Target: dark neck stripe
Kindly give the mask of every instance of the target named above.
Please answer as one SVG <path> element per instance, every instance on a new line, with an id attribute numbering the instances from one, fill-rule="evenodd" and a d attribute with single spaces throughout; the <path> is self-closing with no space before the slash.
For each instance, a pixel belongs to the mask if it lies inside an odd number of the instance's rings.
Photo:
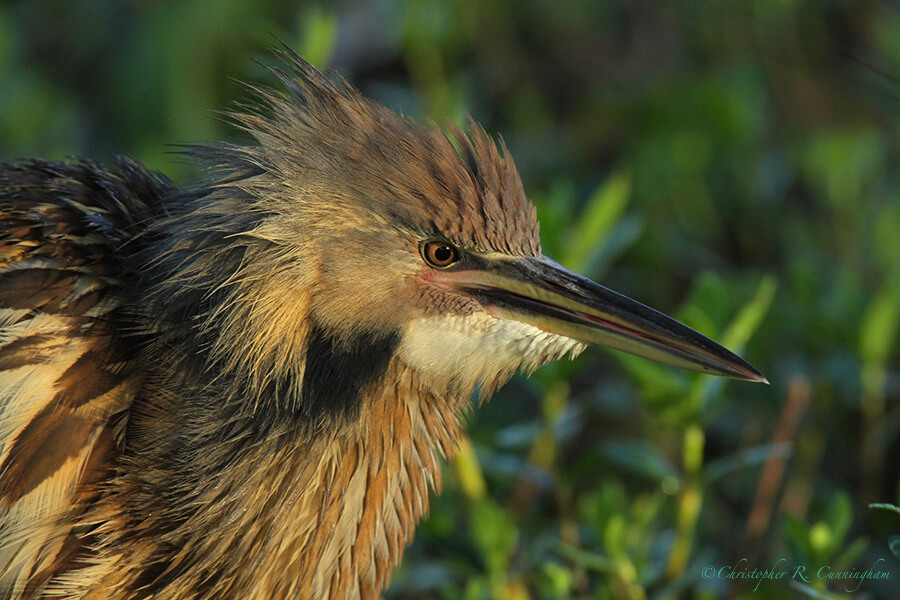
<path id="1" fill-rule="evenodd" d="M 352 417 L 358 414 L 363 390 L 367 384 L 383 375 L 399 342 L 399 334 L 395 332 L 384 334 L 362 335 L 340 342 L 321 327 L 317 326 L 310 332 L 302 390 L 301 411 L 304 416 L 316 420 L 331 417 Z"/>

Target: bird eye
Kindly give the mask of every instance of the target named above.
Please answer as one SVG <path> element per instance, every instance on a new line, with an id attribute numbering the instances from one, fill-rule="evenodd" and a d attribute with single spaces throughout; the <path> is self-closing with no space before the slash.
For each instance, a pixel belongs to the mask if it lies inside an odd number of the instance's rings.
<path id="1" fill-rule="evenodd" d="M 430 266 L 438 268 L 446 268 L 459 260 L 459 251 L 453 246 L 445 242 L 433 241 L 422 244 L 421 251 L 423 258 Z"/>

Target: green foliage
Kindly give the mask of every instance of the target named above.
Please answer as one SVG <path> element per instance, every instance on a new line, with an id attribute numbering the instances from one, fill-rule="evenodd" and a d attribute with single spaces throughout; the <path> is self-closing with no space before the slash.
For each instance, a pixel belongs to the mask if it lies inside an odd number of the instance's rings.
<path id="1" fill-rule="evenodd" d="M 518 532 L 515 524 L 500 505 L 488 498 L 483 498 L 475 503 L 470 514 L 472 538 L 484 558 L 487 569 L 490 574 L 504 573 L 508 567 L 512 554 L 516 547 L 518 540 Z"/>
<path id="2" fill-rule="evenodd" d="M 293 48 L 308 61 L 320 69 L 324 69 L 329 66 L 336 40 L 338 22 L 334 14 L 323 10 L 319 7 L 314 7 L 302 13 L 299 20 L 299 26 L 302 32 L 299 43 Z"/>
<path id="3" fill-rule="evenodd" d="M 892 348 L 895 342 L 900 324 L 900 281 L 895 280 L 885 287 L 872 301 L 864 315 L 860 330 L 860 353 L 862 361 L 867 364 L 884 365 L 890 357 Z"/>
<path id="4" fill-rule="evenodd" d="M 461 448 L 386 597 L 398 599 L 674 599 L 896 598 L 900 585 L 900 540 L 896 519 L 900 497 L 900 376 L 897 341 L 900 325 L 900 19 L 884 2 L 501 2 L 393 0 L 371 3 L 280 3 L 267 0 L 156 2 L 35 0 L 0 4 L 0 154 L 4 157 L 85 155 L 100 160 L 125 152 L 182 180 L 194 175 L 168 153 L 167 143 L 240 137 L 210 115 L 245 94 L 229 78 L 274 83 L 249 57 L 272 63 L 264 48 L 284 38 L 317 66 L 332 66 L 374 98 L 419 120 L 462 122 L 470 113 L 492 134 L 502 134 L 538 211 L 545 254 L 647 304 L 668 312 L 748 358 L 770 378 L 770 387 L 681 372 L 620 353 L 590 350 L 574 362 L 549 365 L 529 380 L 518 378 L 473 416 Z M 881 557 L 893 579 L 866 582 L 853 594 L 834 581 L 750 581 L 704 576 L 704 568 L 738 564 L 764 569 L 783 559 L 791 566 L 867 569 Z"/>
<path id="5" fill-rule="evenodd" d="M 573 227 L 566 232 L 564 253 L 560 256 L 560 262 L 576 271 L 593 273 L 597 271 L 596 262 L 608 249 L 614 239 L 612 232 L 622 218 L 627 207 L 631 192 L 631 175 L 621 171 L 611 176 L 592 194 L 578 219 L 573 223 Z"/>
<path id="6" fill-rule="evenodd" d="M 900 514 L 900 507 L 896 506 L 892 504 L 884 503 L 874 503 L 869 505 L 870 508 L 883 509 L 895 512 Z"/>

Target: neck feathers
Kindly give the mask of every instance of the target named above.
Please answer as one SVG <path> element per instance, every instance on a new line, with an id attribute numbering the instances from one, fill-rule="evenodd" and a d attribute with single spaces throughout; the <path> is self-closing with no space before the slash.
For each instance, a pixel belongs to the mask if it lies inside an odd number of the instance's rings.
<path id="1" fill-rule="evenodd" d="M 460 431 L 459 415 L 468 399 L 442 399 L 423 387 L 413 372 L 394 358 L 377 379 L 362 383 L 358 417 L 313 433 L 302 428 L 273 427 L 263 438 L 222 441 L 218 453 L 228 462 L 214 465 L 203 481 L 193 481 L 192 499 L 178 504 L 191 507 L 190 513 L 177 515 L 142 504 L 141 482 L 124 480 L 114 500 L 125 520 L 139 508 L 140 522 L 121 528 L 133 537 L 113 539 L 97 558 L 96 579 L 88 567 L 79 576 L 95 589 L 116 590 L 162 599 L 240 597 L 265 599 L 294 598 L 376 598 L 387 583 L 420 518 L 427 512 L 429 488 L 441 487 L 440 457 L 451 454 Z"/>

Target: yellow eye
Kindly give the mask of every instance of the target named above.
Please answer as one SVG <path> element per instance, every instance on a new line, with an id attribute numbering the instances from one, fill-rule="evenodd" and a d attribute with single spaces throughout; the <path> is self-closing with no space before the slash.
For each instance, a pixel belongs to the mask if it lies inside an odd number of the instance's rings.
<path id="1" fill-rule="evenodd" d="M 435 241 L 424 243 L 421 247 L 421 254 L 426 263 L 435 268 L 445 268 L 453 264 L 459 260 L 459 251 L 453 246 L 445 242 Z"/>

